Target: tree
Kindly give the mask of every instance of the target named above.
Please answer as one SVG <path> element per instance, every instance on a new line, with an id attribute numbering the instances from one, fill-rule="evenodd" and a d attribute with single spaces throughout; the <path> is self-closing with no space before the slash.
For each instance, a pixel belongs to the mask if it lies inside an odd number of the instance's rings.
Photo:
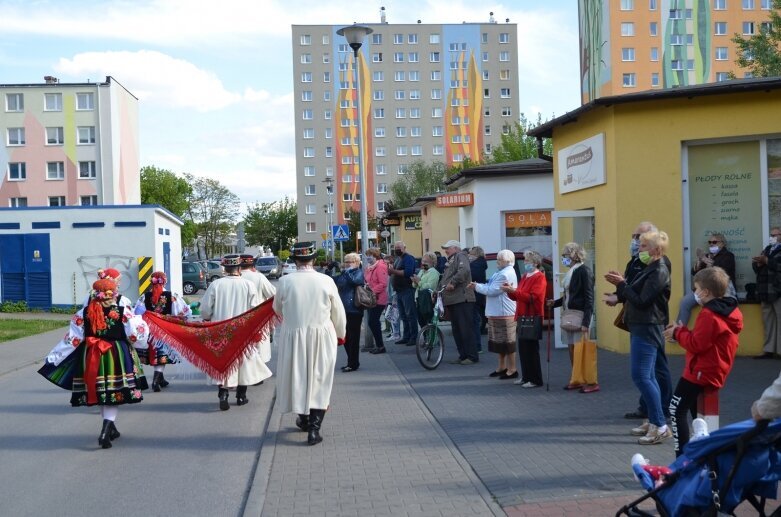
<path id="1" fill-rule="evenodd" d="M 297 236 L 297 204 L 286 196 L 281 200 L 272 202 L 256 203 L 248 209 L 248 213 L 244 220 L 245 224 L 245 237 L 248 244 L 270 246 L 274 254 L 278 253 L 282 249 L 287 249 Z"/>
<path id="2" fill-rule="evenodd" d="M 531 129 L 543 123 L 539 113 L 535 124 L 533 124 L 526 118 L 524 114 L 521 114 L 520 120 L 516 122 L 507 134 L 502 134 L 501 139 L 501 144 L 495 147 L 487 161 L 489 163 L 500 163 L 523 160 L 537 157 L 537 138 L 526 134 Z M 553 150 L 552 139 L 545 138 L 543 141 L 543 154 L 551 157 Z"/>
<path id="3" fill-rule="evenodd" d="M 761 23 L 759 32 L 747 38 L 736 33 L 732 39 L 736 46 L 736 52 L 737 58 L 735 62 L 738 66 L 746 70 L 754 77 L 772 77 L 781 76 L 781 13 L 781 0 L 773 0 L 772 8 L 769 12 L 769 23 Z M 730 72 L 729 76 L 735 79 L 735 74 Z"/>
<path id="4" fill-rule="evenodd" d="M 199 258 L 201 258 L 201 246 L 206 254 L 206 258 L 220 255 L 227 247 L 230 237 L 235 231 L 235 218 L 238 213 L 239 205 L 239 198 L 215 179 L 196 177 L 185 173 L 185 178 L 192 187 L 192 191 L 188 197 L 189 205 L 188 214 L 190 219 L 195 223 L 198 244 L 197 248 Z"/>
<path id="5" fill-rule="evenodd" d="M 182 246 L 189 246 L 194 240 L 196 233 L 195 224 L 189 218 L 189 200 L 193 190 L 188 182 L 171 171 L 151 166 L 146 166 L 141 169 L 140 183 L 141 193 L 141 204 L 159 205 L 172 213 L 184 221 L 184 225 L 181 230 Z"/>
<path id="6" fill-rule="evenodd" d="M 357 242 L 359 233 L 361 229 L 360 212 L 351 208 L 346 211 L 347 218 L 349 218 L 347 222 L 350 235 L 350 240 L 344 242 L 342 248 L 345 253 L 353 252 L 358 250 Z M 378 230 L 382 219 L 374 216 L 371 211 L 367 211 L 367 223 L 369 231 Z M 379 242 L 379 237 L 376 241 Z"/>
<path id="7" fill-rule="evenodd" d="M 428 164 L 420 160 L 410 163 L 405 175 L 392 184 L 390 188 L 393 206 L 397 208 L 405 208 L 411 206 L 415 201 L 419 197 L 445 191 L 446 168 L 443 162 L 435 162 Z"/>

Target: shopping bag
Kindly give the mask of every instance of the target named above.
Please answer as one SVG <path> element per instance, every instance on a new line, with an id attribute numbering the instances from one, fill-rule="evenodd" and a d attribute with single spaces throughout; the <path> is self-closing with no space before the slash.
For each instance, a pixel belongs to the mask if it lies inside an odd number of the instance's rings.
<path id="1" fill-rule="evenodd" d="M 597 347 L 595 342 L 587 338 L 585 332 L 580 342 L 574 345 L 572 373 L 569 384 L 575 385 L 598 384 L 597 367 Z"/>

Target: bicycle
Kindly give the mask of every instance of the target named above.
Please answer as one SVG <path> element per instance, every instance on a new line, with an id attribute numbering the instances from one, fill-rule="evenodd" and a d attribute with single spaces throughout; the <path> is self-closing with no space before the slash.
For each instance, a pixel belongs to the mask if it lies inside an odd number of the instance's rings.
<path id="1" fill-rule="evenodd" d="M 435 303 L 433 314 L 431 321 L 420 329 L 416 338 L 416 355 L 421 365 L 428 370 L 433 370 L 437 368 L 441 362 L 444 356 L 444 337 L 442 331 L 437 327 L 440 320 L 440 311 Z M 436 292 L 437 296 L 441 296 L 442 290 Z"/>

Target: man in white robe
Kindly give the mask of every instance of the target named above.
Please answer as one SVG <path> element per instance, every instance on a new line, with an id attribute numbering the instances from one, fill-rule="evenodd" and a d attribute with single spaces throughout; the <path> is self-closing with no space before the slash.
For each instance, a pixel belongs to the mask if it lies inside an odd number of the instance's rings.
<path id="1" fill-rule="evenodd" d="M 226 272 L 224 277 L 211 283 L 202 298 L 200 309 L 202 318 L 206 321 L 223 321 L 239 315 L 260 304 L 255 284 L 240 276 L 240 255 L 227 255 L 221 260 Z M 243 358 L 237 370 L 224 378 L 211 380 L 211 384 L 218 384 L 218 395 L 220 402 L 219 408 L 224 411 L 229 409 L 229 388 L 236 388 L 236 404 L 240 406 L 248 402 L 246 395 L 248 385 L 259 383 L 272 375 L 257 349 L 253 348 L 250 356 Z"/>
<path id="2" fill-rule="evenodd" d="M 273 305 L 274 311 L 283 318 L 276 338 L 279 349 L 279 357 L 277 365 L 277 405 L 282 413 L 293 412 L 299 414 L 295 424 L 302 430 L 308 431 L 308 444 L 314 445 L 323 441 L 319 433 L 324 416 L 330 402 L 338 342 L 343 344 L 346 333 L 346 315 L 335 284 L 331 278 L 315 271 L 311 264 L 317 251 L 313 242 L 296 243 L 291 251 L 297 267 L 296 271 L 280 279 Z"/>

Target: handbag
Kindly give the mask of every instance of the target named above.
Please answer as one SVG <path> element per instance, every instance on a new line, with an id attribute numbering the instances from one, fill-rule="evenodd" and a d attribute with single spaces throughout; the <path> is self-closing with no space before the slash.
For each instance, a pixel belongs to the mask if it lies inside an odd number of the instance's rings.
<path id="1" fill-rule="evenodd" d="M 573 309 L 566 309 L 562 311 L 560 325 L 563 330 L 571 332 L 579 332 L 581 329 L 584 315 L 584 311 Z"/>
<path id="2" fill-rule="evenodd" d="M 375 294 L 368 285 L 359 285 L 355 287 L 354 296 L 354 304 L 356 308 L 363 309 L 369 309 L 374 308 L 377 304 L 377 299 Z"/>
<path id="3" fill-rule="evenodd" d="M 629 328 L 628 327 L 624 321 L 624 308 L 623 305 L 620 311 L 615 319 L 613 323 L 616 327 L 627 332 L 629 332 Z"/>
<path id="4" fill-rule="evenodd" d="M 539 341 L 542 337 L 542 316 L 536 315 L 530 315 L 528 316 L 519 316 L 517 323 L 517 332 L 519 339 Z M 530 295 L 530 302 L 533 307 L 534 304 L 534 299 L 533 295 Z"/>

